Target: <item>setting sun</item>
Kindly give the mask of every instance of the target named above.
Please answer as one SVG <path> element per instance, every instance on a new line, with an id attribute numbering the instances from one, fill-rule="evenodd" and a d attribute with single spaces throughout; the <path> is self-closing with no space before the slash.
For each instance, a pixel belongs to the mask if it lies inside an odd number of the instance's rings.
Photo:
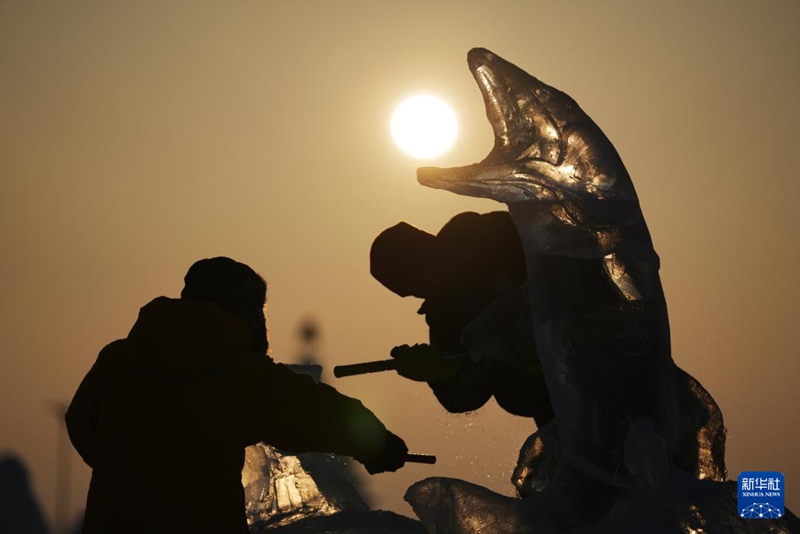
<path id="1" fill-rule="evenodd" d="M 457 135 L 457 123 L 455 115 L 449 105 L 440 99 L 429 95 L 416 95 L 407 99 L 397 106 L 391 120 L 391 133 L 398 146 L 405 152 L 415 158 L 424 159 L 436 157 L 442 154 L 452 147 Z"/>

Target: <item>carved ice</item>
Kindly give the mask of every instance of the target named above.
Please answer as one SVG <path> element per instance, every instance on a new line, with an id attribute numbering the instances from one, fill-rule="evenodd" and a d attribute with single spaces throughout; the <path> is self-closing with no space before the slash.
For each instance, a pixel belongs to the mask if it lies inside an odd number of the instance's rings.
<path id="1" fill-rule="evenodd" d="M 482 163 L 450 169 L 422 168 L 418 174 L 421 184 L 505 202 L 521 236 L 527 260 L 534 335 L 557 420 L 561 459 L 554 479 L 566 488 L 586 483 L 585 478 L 620 487 L 637 483 L 622 457 L 630 421 L 646 417 L 671 457 L 677 446 L 679 419 L 670 355 L 668 316 L 658 273 L 658 257 L 653 247 L 632 183 L 618 154 L 603 133 L 569 96 L 545 84 L 485 49 L 472 49 L 467 60 L 485 99 L 487 114 L 495 132 L 495 146 Z"/>
<path id="2" fill-rule="evenodd" d="M 790 532 L 790 516 L 768 523 L 746 523 L 736 515 L 735 485 L 724 481 L 724 429 L 718 406 L 697 381 L 674 366 L 671 355 L 668 316 L 658 271 L 659 262 L 630 177 L 614 147 L 599 128 L 571 98 L 487 50 L 472 49 L 467 63 L 480 89 L 495 136 L 494 148 L 482 162 L 458 168 L 420 167 L 417 178 L 422 185 L 506 203 L 523 242 L 528 270 L 531 325 L 557 420 L 528 439 L 513 479 L 523 499 L 515 500 L 461 480 L 430 478 L 410 487 L 406 497 L 430 532 L 475 533 L 624 532 L 764 532 Z"/>
<path id="3" fill-rule="evenodd" d="M 417 521 L 389 512 L 371 510 L 358 491 L 358 480 L 351 468 L 351 460 L 340 456 L 315 452 L 297 454 L 287 453 L 263 442 L 246 448 L 242 482 L 244 487 L 247 519 L 251 534 L 308 534 L 324 532 L 331 534 L 421 534 L 425 531 Z M 288 365 L 298 372 L 308 374 L 319 382 L 322 368 L 317 365 Z"/>
<path id="4" fill-rule="evenodd" d="M 295 455 L 283 453 L 269 445 L 261 443 L 247 448 L 243 475 L 248 523 L 252 525 L 283 526 L 308 517 L 327 516 L 344 511 L 368 511 L 368 507 L 359 494 L 349 471 L 347 461 L 340 457 L 319 453 L 306 453 Z"/>

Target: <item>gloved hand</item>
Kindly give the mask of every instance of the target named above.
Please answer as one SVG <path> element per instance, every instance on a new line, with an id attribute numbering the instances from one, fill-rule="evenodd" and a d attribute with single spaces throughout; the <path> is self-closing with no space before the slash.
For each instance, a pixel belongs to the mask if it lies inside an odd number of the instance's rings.
<path id="1" fill-rule="evenodd" d="M 415 381 L 426 382 L 436 382 L 446 380 L 457 375 L 462 365 L 461 359 L 443 359 L 443 355 L 435 345 L 421 344 L 416 344 L 412 346 L 404 345 L 393 348 L 390 354 L 397 362 L 397 371 L 401 376 Z"/>
<path id="2" fill-rule="evenodd" d="M 408 449 L 404 441 L 396 435 L 387 431 L 384 449 L 379 457 L 371 461 L 363 462 L 365 467 L 370 474 L 375 474 L 389 471 L 394 472 L 404 466 Z"/>

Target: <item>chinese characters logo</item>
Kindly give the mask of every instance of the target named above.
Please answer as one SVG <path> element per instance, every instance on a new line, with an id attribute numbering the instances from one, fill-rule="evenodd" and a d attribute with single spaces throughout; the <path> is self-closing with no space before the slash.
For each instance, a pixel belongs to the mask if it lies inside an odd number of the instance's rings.
<path id="1" fill-rule="evenodd" d="M 784 513 L 785 490 L 783 473 L 764 471 L 762 472 L 742 472 L 738 478 L 738 512 L 741 517 L 747 519 L 774 519 L 782 517 Z"/>

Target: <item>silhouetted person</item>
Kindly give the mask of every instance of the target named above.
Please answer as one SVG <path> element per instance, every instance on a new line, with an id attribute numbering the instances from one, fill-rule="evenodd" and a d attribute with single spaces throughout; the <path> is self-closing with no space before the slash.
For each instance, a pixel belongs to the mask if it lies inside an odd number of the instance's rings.
<path id="1" fill-rule="evenodd" d="M 412 296 L 425 299 L 418 313 L 424 315 L 429 328 L 430 343 L 393 348 L 392 356 L 398 359 L 398 373 L 408 378 L 428 382 L 438 400 L 448 411 L 456 413 L 471 411 L 481 407 L 493 396 L 501 407 L 512 414 L 534 418 L 539 428 L 554 417 L 547 389 L 539 366 L 532 329 L 522 287 L 527 278 L 524 254 L 517 231 L 507 212 L 494 212 L 482 215 L 469 212 L 456 215 L 435 236 L 402 222 L 382 232 L 374 241 L 371 251 L 371 272 L 378 281 L 400 296 Z M 465 354 L 463 358 L 448 359 L 449 355 Z"/>
<path id="2" fill-rule="evenodd" d="M 31 489 L 27 471 L 21 461 L 12 455 L 0 457 L 0 532 L 12 534 L 47 534 L 47 529 L 35 497 Z"/>
<path id="3" fill-rule="evenodd" d="M 530 437 L 523 446 L 513 480 L 520 494 L 527 495 L 543 489 L 549 481 L 558 457 L 555 426 L 542 430 L 549 421 L 555 422 L 548 391 L 538 361 L 525 286 L 527 278 L 524 252 L 515 226 L 507 212 L 494 212 L 482 215 L 468 212 L 455 216 L 434 236 L 405 223 L 400 223 L 384 231 L 376 238 L 371 250 L 371 272 L 378 281 L 400 296 L 413 296 L 426 299 L 418 313 L 425 315 L 430 334 L 430 344 L 394 347 L 392 354 L 398 361 L 398 373 L 409 378 L 428 382 L 440 403 L 450 412 L 458 413 L 478 409 L 493 395 L 500 406 L 511 414 L 533 417 L 540 431 Z M 674 365 L 675 392 L 682 414 L 677 454 L 672 459 L 678 467 L 700 479 L 724 480 L 726 476 L 724 460 L 725 431 L 720 410 L 711 396 L 696 379 Z M 449 360 L 446 355 L 465 353 L 467 357 Z M 585 299 L 594 298 L 587 291 Z"/>
<path id="4" fill-rule="evenodd" d="M 265 317 L 266 285 L 262 278 L 246 265 L 222 257 L 197 261 L 188 271 L 180 300 L 160 297 L 143 307 L 128 337 L 106 346 L 79 387 L 66 416 L 71 441 L 93 471 L 83 526 L 84 533 L 247 533 L 241 478 L 245 446 L 262 441 L 291 452 L 318 451 L 351 456 L 363 463 L 371 473 L 400 469 L 407 451 L 404 442 L 389 431 L 363 404 L 274 362 L 267 356 L 268 342 Z"/>

